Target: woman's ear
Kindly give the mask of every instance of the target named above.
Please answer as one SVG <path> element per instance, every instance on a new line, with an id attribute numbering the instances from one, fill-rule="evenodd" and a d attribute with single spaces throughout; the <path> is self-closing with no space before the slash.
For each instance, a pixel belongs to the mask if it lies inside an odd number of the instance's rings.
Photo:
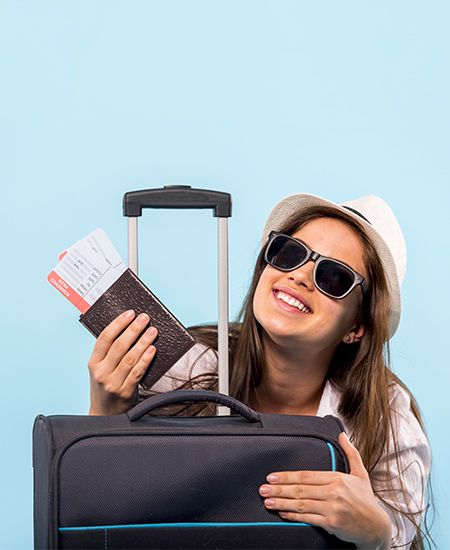
<path id="1" fill-rule="evenodd" d="M 347 344 L 351 344 L 354 343 L 359 342 L 364 334 L 365 330 L 365 329 L 364 325 L 360 324 L 358 324 L 353 327 L 344 337 L 342 341 Z"/>

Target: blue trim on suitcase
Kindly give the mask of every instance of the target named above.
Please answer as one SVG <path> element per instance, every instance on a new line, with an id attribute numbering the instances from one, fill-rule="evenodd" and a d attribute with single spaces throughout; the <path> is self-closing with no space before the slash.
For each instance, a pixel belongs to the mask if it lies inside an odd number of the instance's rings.
<path id="1" fill-rule="evenodd" d="M 327 442 L 327 445 L 330 451 L 332 465 L 331 466 L 333 472 L 336 471 L 336 459 L 334 446 L 331 443 Z"/>
<path id="2" fill-rule="evenodd" d="M 309 526 L 312 524 L 299 522 L 244 522 L 195 522 L 191 523 L 165 523 L 143 524 L 115 525 L 92 526 L 76 527 L 61 527 L 57 530 L 61 532 L 76 531 L 83 531 L 113 529 L 142 528 L 193 528 L 216 527 L 288 527 Z"/>

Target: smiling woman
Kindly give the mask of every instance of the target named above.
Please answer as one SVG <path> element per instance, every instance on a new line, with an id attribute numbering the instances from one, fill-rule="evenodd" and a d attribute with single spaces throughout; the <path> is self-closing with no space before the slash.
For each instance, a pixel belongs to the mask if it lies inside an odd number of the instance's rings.
<path id="1" fill-rule="evenodd" d="M 230 394 L 261 412 L 324 416 L 330 413 L 340 418 L 349 437 L 341 434 L 339 441 L 349 460 L 350 473 L 293 471 L 268 473 L 267 483 L 255 488 L 264 498 L 264 505 L 289 521 L 312 523 L 361 548 L 423 548 L 428 531 L 423 525 L 428 495 L 425 489 L 429 479 L 431 458 L 418 407 L 410 392 L 389 367 L 389 340 L 396 331 L 400 317 L 400 287 L 406 267 L 406 248 L 401 230 L 392 211 L 384 201 L 374 196 L 364 197 L 341 206 L 312 195 L 300 194 L 285 198 L 274 208 L 267 221 L 250 288 L 236 320 L 230 327 Z M 131 372 L 135 363 L 143 374 L 153 356 L 145 351 L 149 344 L 145 333 L 127 353 L 103 353 L 101 363 L 91 359 L 91 409 L 99 413 L 123 412 L 131 406 L 139 380 L 139 373 L 126 379 L 135 381 L 133 387 L 113 391 L 103 373 L 126 369 Z M 183 387 L 215 389 L 217 378 L 217 326 L 203 325 L 189 329 L 199 342 L 149 392 L 139 389 L 139 397 Z M 193 405 L 173 410 L 173 414 L 210 415 L 210 406 Z M 113 350 L 116 342 L 112 338 L 109 344 Z M 135 361 L 125 360 L 135 355 Z"/>

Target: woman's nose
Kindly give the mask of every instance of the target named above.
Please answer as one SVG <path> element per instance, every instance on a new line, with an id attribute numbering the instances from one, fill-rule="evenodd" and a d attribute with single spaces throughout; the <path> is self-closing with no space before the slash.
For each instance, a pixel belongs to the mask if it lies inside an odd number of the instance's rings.
<path id="1" fill-rule="evenodd" d="M 288 273 L 288 278 L 294 282 L 295 284 L 303 286 L 309 290 L 313 290 L 314 288 L 313 274 L 314 266 L 314 262 L 308 261 L 307 263 L 292 271 Z"/>

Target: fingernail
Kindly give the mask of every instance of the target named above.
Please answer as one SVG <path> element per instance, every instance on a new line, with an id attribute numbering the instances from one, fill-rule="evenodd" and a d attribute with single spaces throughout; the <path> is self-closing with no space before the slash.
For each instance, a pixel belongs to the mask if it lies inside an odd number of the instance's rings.
<path id="1" fill-rule="evenodd" d="M 148 322 L 149 318 L 148 314 L 142 313 L 138 316 L 138 321 L 143 324 Z"/>
<path id="2" fill-rule="evenodd" d="M 275 502 L 273 499 L 266 499 L 265 501 L 265 505 L 268 507 L 270 507 L 274 506 Z"/>
<path id="3" fill-rule="evenodd" d="M 287 514 L 283 512 L 279 512 L 280 517 L 284 519 L 286 519 L 287 515 Z"/>
<path id="4" fill-rule="evenodd" d="M 271 483 L 277 482 L 279 478 L 278 477 L 278 476 L 274 474 L 271 474 L 267 476 L 267 481 Z"/>
<path id="5" fill-rule="evenodd" d="M 129 310 L 125 312 L 124 315 L 125 318 L 128 319 L 132 318 L 135 314 L 134 310 Z"/>
<path id="6" fill-rule="evenodd" d="M 154 336 L 152 335 L 156 334 L 156 328 L 152 326 L 147 329 L 145 334 L 149 336 Z"/>
<path id="7" fill-rule="evenodd" d="M 267 486 L 262 486 L 260 489 L 260 494 L 263 496 L 267 496 L 271 494 L 271 488 Z"/>
<path id="8" fill-rule="evenodd" d="M 147 356 L 152 356 L 156 350 L 155 346 L 151 345 L 153 346 L 151 346 L 147 349 L 145 353 L 146 353 Z"/>

